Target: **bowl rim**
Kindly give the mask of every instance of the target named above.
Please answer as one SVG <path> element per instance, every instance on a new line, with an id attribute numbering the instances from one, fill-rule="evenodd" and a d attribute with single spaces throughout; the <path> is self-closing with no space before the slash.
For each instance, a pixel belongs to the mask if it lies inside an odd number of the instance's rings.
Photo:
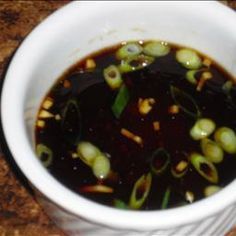
<path id="1" fill-rule="evenodd" d="M 231 204 L 235 202 L 236 196 L 236 181 L 231 182 L 228 186 L 222 189 L 219 193 L 190 205 L 176 208 L 157 211 L 126 211 L 105 206 L 89 200 L 82 197 L 68 189 L 50 175 L 40 164 L 36 158 L 35 154 L 27 140 L 27 136 L 24 126 L 23 111 L 17 110 L 20 119 L 16 122 L 13 115 L 17 113 L 9 108 L 9 102 L 12 98 L 12 86 L 15 86 L 14 80 L 17 73 L 19 73 L 22 60 L 25 61 L 26 52 L 31 48 L 35 47 L 34 43 L 36 38 L 43 33 L 44 27 L 48 26 L 64 19 L 65 15 L 81 8 L 87 4 L 106 4 L 106 1 L 97 1 L 89 3 L 85 1 L 80 2 L 73 2 L 68 4 L 55 12 L 38 25 L 27 37 L 18 49 L 11 62 L 8 68 L 3 85 L 1 97 L 1 119 L 4 135 L 13 157 L 20 169 L 35 188 L 45 195 L 49 199 L 57 205 L 74 215 L 99 224 L 116 228 L 145 230 L 166 229 L 196 222 L 220 212 Z M 220 11 L 224 12 L 232 21 L 236 22 L 236 16 L 234 12 L 218 2 L 207 1 L 203 3 L 210 8 L 211 13 Z M 25 161 L 21 151 L 24 150 L 30 158 Z M 141 4 L 143 3 L 130 1 L 129 3 Z M 19 129 L 17 132 L 14 130 L 15 124 Z M 8 124 L 14 124 L 13 127 Z M 16 143 L 20 142 L 21 146 Z M 175 2 L 168 2 L 173 4 Z M 25 73 L 22 72 L 21 76 Z M 165 1 L 159 1 L 162 3 Z"/>

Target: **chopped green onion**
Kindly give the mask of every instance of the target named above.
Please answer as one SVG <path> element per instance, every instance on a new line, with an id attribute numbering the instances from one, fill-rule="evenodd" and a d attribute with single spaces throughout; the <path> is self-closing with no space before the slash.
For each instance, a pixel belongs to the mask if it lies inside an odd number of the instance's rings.
<path id="1" fill-rule="evenodd" d="M 222 127 L 217 129 L 214 135 L 215 141 L 222 147 L 224 151 L 230 154 L 235 154 L 236 152 L 236 136 L 235 131 L 230 128 L 226 127 Z"/>
<path id="2" fill-rule="evenodd" d="M 143 52 L 147 55 L 157 57 L 159 57 L 167 55 L 170 51 L 170 45 L 169 47 L 168 43 L 161 41 L 162 42 L 156 41 L 152 42 L 150 42 L 145 45 L 144 48 Z"/>
<path id="3" fill-rule="evenodd" d="M 218 181 L 218 174 L 217 170 L 214 165 L 214 164 L 209 161 L 203 156 L 200 154 L 196 153 L 192 153 L 190 156 L 190 160 L 192 164 L 198 173 L 207 180 L 212 183 L 217 183 Z"/>
<path id="4" fill-rule="evenodd" d="M 137 70 L 142 69 L 146 67 L 151 64 L 154 60 L 154 58 L 152 57 L 141 54 L 142 55 L 132 56 L 134 57 L 129 57 L 126 59 L 122 60 L 120 65 L 119 68 L 119 69 L 121 73 L 126 73 L 128 72 Z"/>
<path id="5" fill-rule="evenodd" d="M 211 196 L 212 195 L 221 190 L 221 188 L 219 186 L 215 185 L 211 185 L 207 186 L 204 190 L 204 193 L 205 197 Z"/>
<path id="6" fill-rule="evenodd" d="M 121 115 L 123 111 L 127 105 L 130 98 L 129 92 L 128 88 L 124 85 L 122 85 L 118 92 L 118 93 L 112 106 L 112 111 L 116 118 L 118 119 Z"/>
<path id="7" fill-rule="evenodd" d="M 195 74 L 199 71 L 197 70 L 190 70 L 186 72 L 186 79 L 192 84 L 196 85 L 197 84 L 197 80 L 195 76 L 197 75 Z"/>
<path id="8" fill-rule="evenodd" d="M 107 156 L 100 151 L 96 146 L 89 142 L 80 142 L 77 146 L 77 153 L 79 158 L 86 164 L 91 167 L 94 175 L 99 179 L 106 179 L 110 172 L 110 162 Z"/>
<path id="9" fill-rule="evenodd" d="M 166 209 L 168 205 L 170 197 L 171 189 L 172 188 L 168 187 L 165 192 L 164 195 L 161 206 L 161 209 Z"/>
<path id="10" fill-rule="evenodd" d="M 70 143 L 75 144 L 79 141 L 81 134 L 81 116 L 79 107 L 78 103 L 76 99 L 69 99 L 61 113 L 61 127 L 63 134 L 63 135 Z"/>
<path id="11" fill-rule="evenodd" d="M 223 91 L 225 91 L 226 94 L 229 94 L 233 86 L 233 81 L 229 80 L 225 82 L 222 87 Z"/>
<path id="12" fill-rule="evenodd" d="M 113 65 L 110 65 L 110 66 L 104 69 L 103 73 L 105 80 L 111 89 L 116 89 L 120 88 L 121 84 L 122 86 L 123 81 L 121 77 L 120 71 L 118 70 L 117 66 Z"/>
<path id="13" fill-rule="evenodd" d="M 229 102 L 230 107 L 233 107 L 231 108 L 236 109 L 236 105 L 232 95 L 233 95 L 232 92 L 232 90 L 234 86 L 234 82 L 231 80 L 226 81 L 223 85 L 222 88 L 222 89 L 224 92 L 226 96 L 227 100 L 228 104 Z"/>
<path id="14" fill-rule="evenodd" d="M 94 161 L 93 162 L 92 166 L 93 174 L 99 179 L 103 179 L 107 178 L 107 177 L 109 173 L 111 168 L 110 165 L 110 160 L 103 154 L 99 154 L 101 155 L 96 156 Z"/>
<path id="15" fill-rule="evenodd" d="M 201 140 L 201 148 L 204 155 L 208 160 L 214 163 L 219 163 L 223 161 L 224 153 L 221 147 L 215 142 L 207 138 L 205 138 Z"/>
<path id="16" fill-rule="evenodd" d="M 183 91 L 178 88 L 174 86 L 170 86 L 171 95 L 175 103 L 187 114 L 196 119 L 200 117 L 201 115 L 200 110 L 196 102 L 192 97 L 192 96 Z"/>
<path id="17" fill-rule="evenodd" d="M 129 203 L 129 207 L 133 209 L 137 209 L 141 208 L 147 198 L 150 191 L 152 179 L 152 177 L 151 173 L 146 174 L 148 175 L 142 175 L 135 183 L 131 194 Z"/>
<path id="18" fill-rule="evenodd" d="M 52 162 L 53 158 L 53 154 L 52 150 L 45 145 L 43 144 L 38 144 L 36 147 L 36 153 L 38 157 L 42 163 L 45 167 L 49 167 Z"/>
<path id="19" fill-rule="evenodd" d="M 154 151 L 151 157 L 151 169 L 154 174 L 159 175 L 163 173 L 167 168 L 170 162 L 170 156 L 168 152 L 164 149 L 162 148 L 158 148 L 158 149 Z"/>
<path id="20" fill-rule="evenodd" d="M 181 160 L 181 161 L 176 164 L 178 165 L 172 166 L 171 171 L 172 175 L 177 178 L 180 178 L 184 176 L 187 172 L 189 164 L 189 162 L 185 160 Z"/>
<path id="21" fill-rule="evenodd" d="M 185 48 L 181 49 L 176 52 L 176 57 L 177 61 L 185 67 L 185 68 L 190 69 L 199 69 L 202 65 L 202 61 L 197 52 L 191 49 Z"/>
<path id="22" fill-rule="evenodd" d="M 194 125 L 191 129 L 190 132 L 190 136 L 195 140 L 199 140 L 207 137 L 213 133 L 215 129 L 216 125 L 215 124 L 211 119 L 205 118 L 201 118 L 196 121 Z"/>
<path id="23" fill-rule="evenodd" d="M 114 207 L 121 209 L 128 209 L 129 208 L 127 204 L 121 200 L 119 199 L 115 199 L 114 202 Z"/>
<path id="24" fill-rule="evenodd" d="M 121 60 L 122 59 L 130 57 L 139 55 L 143 50 L 142 46 L 137 43 L 136 43 L 130 42 L 132 43 L 127 43 L 127 44 L 119 48 L 117 52 L 116 51 L 116 55 L 117 59 Z"/>
<path id="25" fill-rule="evenodd" d="M 92 167 L 95 159 L 101 153 L 99 149 L 96 146 L 89 142 L 80 142 L 77 146 L 77 152 L 80 159 L 86 164 L 91 167 Z"/>

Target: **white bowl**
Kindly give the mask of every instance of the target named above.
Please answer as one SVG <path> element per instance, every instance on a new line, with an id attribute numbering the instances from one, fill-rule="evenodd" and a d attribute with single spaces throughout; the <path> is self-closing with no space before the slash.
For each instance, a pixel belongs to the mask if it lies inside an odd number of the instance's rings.
<path id="1" fill-rule="evenodd" d="M 139 212 L 119 210 L 104 206 L 83 198 L 68 189 L 50 175 L 40 164 L 34 153 L 34 123 L 39 105 L 46 93 L 58 77 L 71 65 L 88 54 L 102 48 L 125 40 L 148 39 L 160 39 L 195 48 L 214 59 L 233 75 L 236 76 L 236 14 L 231 10 L 217 2 L 211 1 L 172 1 L 102 2 L 72 2 L 55 13 L 37 27 L 26 39 L 17 51 L 8 69 L 3 87 L 1 104 L 2 122 L 4 133 L 11 152 L 17 164 L 36 190 L 38 198 L 44 207 L 46 211 L 61 228 L 70 235 L 189 235 L 223 235 L 236 221 L 236 181 L 234 181 L 217 194 L 188 206 L 159 211 Z"/>

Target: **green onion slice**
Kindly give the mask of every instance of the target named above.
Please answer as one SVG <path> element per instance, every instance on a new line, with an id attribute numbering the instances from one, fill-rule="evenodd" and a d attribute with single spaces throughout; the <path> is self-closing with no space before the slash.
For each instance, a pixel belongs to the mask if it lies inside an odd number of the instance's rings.
<path id="1" fill-rule="evenodd" d="M 214 135 L 215 141 L 222 147 L 224 151 L 230 154 L 235 154 L 236 152 L 236 135 L 233 129 L 232 129 L 228 127 L 221 127 L 217 129 Z"/>
<path id="2" fill-rule="evenodd" d="M 151 169 L 154 174 L 159 175 L 163 173 L 167 168 L 170 162 L 170 156 L 168 152 L 163 148 L 158 148 L 158 149 L 154 151 L 151 157 Z"/>
<path id="3" fill-rule="evenodd" d="M 152 177 L 151 173 L 146 174 L 148 175 L 142 175 L 135 183 L 131 194 L 129 203 L 129 207 L 133 209 L 137 209 L 141 208 L 148 196 L 150 191 L 152 179 Z"/>
<path id="4" fill-rule="evenodd" d="M 211 196 L 212 195 L 221 190 L 221 188 L 219 186 L 215 185 L 211 185 L 207 186 L 204 190 L 204 193 L 205 197 Z"/>
<path id="5" fill-rule="evenodd" d="M 166 209 L 168 205 L 170 197 L 171 189 L 172 188 L 168 187 L 165 192 L 164 195 L 164 196 L 162 200 L 161 209 Z"/>
<path id="6" fill-rule="evenodd" d="M 103 179 L 107 178 L 109 173 L 110 173 L 111 166 L 110 165 L 110 161 L 107 156 L 103 155 L 105 154 L 101 154 L 97 156 L 96 156 L 93 162 L 92 166 L 93 174 L 99 179 Z"/>
<path id="7" fill-rule="evenodd" d="M 196 85 L 197 84 L 197 80 L 195 76 L 196 76 L 196 73 L 200 70 L 190 70 L 186 72 L 186 76 L 187 82 L 188 80 L 191 84 Z"/>
<path id="8" fill-rule="evenodd" d="M 123 111 L 127 105 L 129 101 L 130 97 L 129 91 L 127 87 L 123 84 L 119 90 L 114 102 L 112 106 L 112 111 L 114 115 L 117 119 L 119 119 Z"/>
<path id="9" fill-rule="evenodd" d="M 201 118 L 196 121 L 194 125 L 191 129 L 190 132 L 190 136 L 195 140 L 200 140 L 209 136 L 214 132 L 216 126 L 214 121 L 210 119 L 206 118 Z"/>
<path id="10" fill-rule="evenodd" d="M 224 153 L 221 147 L 215 142 L 207 138 L 205 138 L 201 140 L 201 148 L 204 155 L 208 160 L 214 163 L 219 163 L 223 161 Z"/>
<path id="11" fill-rule="evenodd" d="M 77 145 L 77 153 L 80 159 L 86 164 L 91 167 L 92 167 L 94 162 L 95 158 L 101 154 L 100 150 L 94 145 L 92 143 L 83 141 Z"/>
<path id="12" fill-rule="evenodd" d="M 142 46 L 137 43 L 133 42 L 131 42 L 119 48 L 117 52 L 116 51 L 116 56 L 118 60 L 124 59 L 130 57 L 139 55 L 143 50 Z"/>
<path id="13" fill-rule="evenodd" d="M 121 209 L 128 209 L 129 208 L 127 204 L 123 201 L 119 199 L 115 199 L 114 202 L 114 207 Z"/>
<path id="14" fill-rule="evenodd" d="M 53 153 L 51 149 L 45 145 L 41 143 L 42 144 L 37 144 L 36 149 L 36 153 L 39 159 L 45 167 L 49 167 L 51 164 L 53 160 Z"/>
<path id="15" fill-rule="evenodd" d="M 121 73 L 125 73 L 137 70 L 142 69 L 150 65 L 154 60 L 154 58 L 152 57 L 141 54 L 142 55 L 140 55 L 129 57 L 126 59 L 122 60 L 120 65 L 119 68 L 119 69 Z"/>
<path id="16" fill-rule="evenodd" d="M 116 89 L 120 88 L 121 84 L 122 86 L 123 81 L 121 77 L 120 71 L 119 71 L 118 67 L 114 65 L 110 65 L 110 66 L 104 69 L 103 73 L 105 80 L 111 89 Z"/>
<path id="17" fill-rule="evenodd" d="M 75 99 L 70 99 L 66 104 L 62 112 L 61 117 L 62 115 L 61 124 L 61 128 L 63 132 L 63 136 L 71 143 L 73 144 L 77 144 L 81 136 L 81 115 L 78 103 Z"/>
<path id="18" fill-rule="evenodd" d="M 176 60 L 182 65 L 186 68 L 189 69 L 199 69 L 202 65 L 202 61 L 197 52 L 191 49 L 185 48 L 181 49 L 176 52 Z"/>
<path id="19" fill-rule="evenodd" d="M 233 81 L 229 80 L 225 82 L 222 87 L 223 91 L 227 94 L 229 94 L 231 90 L 233 87 Z"/>
<path id="20" fill-rule="evenodd" d="M 212 163 L 205 158 L 205 157 L 200 154 L 196 153 L 192 153 L 190 156 L 190 160 L 192 164 L 198 173 L 207 180 L 212 183 L 217 183 L 218 181 L 218 173 L 216 168 L 213 163 Z"/>
<path id="21" fill-rule="evenodd" d="M 144 48 L 143 52 L 147 55 L 155 57 L 159 57 L 167 55 L 170 51 L 170 45 L 169 47 L 168 43 L 161 41 L 152 41 L 154 42 L 150 42 L 145 45 Z"/>
<path id="22" fill-rule="evenodd" d="M 192 96 L 183 91 L 176 87 L 171 85 L 170 88 L 171 95 L 174 101 L 180 108 L 182 110 L 187 114 L 192 117 L 196 119 L 200 117 L 201 115 L 200 109 L 199 108 L 196 102 L 192 97 Z"/>

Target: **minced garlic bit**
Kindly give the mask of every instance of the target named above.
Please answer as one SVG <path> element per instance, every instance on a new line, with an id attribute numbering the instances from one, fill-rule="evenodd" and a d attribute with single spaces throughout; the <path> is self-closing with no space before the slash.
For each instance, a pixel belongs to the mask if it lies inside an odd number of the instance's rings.
<path id="1" fill-rule="evenodd" d="M 178 172 L 182 172 L 188 165 L 188 163 L 187 162 L 182 160 L 183 161 L 181 161 L 177 164 L 176 169 Z"/>
<path id="2" fill-rule="evenodd" d="M 208 58 L 204 58 L 203 63 L 202 64 L 207 67 L 211 67 L 210 66 L 212 63 L 212 61 Z"/>
<path id="3" fill-rule="evenodd" d="M 92 69 L 96 67 L 96 64 L 94 60 L 92 59 L 87 59 L 85 65 L 86 69 Z"/>
<path id="4" fill-rule="evenodd" d="M 191 204 L 194 200 L 194 196 L 193 192 L 189 191 L 186 191 L 185 196 L 186 201 L 190 202 Z"/>
<path id="5" fill-rule="evenodd" d="M 61 118 L 60 114 L 56 114 L 55 116 L 55 120 L 61 120 Z"/>
<path id="6" fill-rule="evenodd" d="M 38 117 L 41 118 L 51 118 L 55 116 L 51 113 L 45 110 L 41 110 Z"/>
<path id="7" fill-rule="evenodd" d="M 75 152 L 74 151 L 71 155 L 73 159 L 75 159 L 79 157 L 77 153 Z"/>
<path id="8" fill-rule="evenodd" d="M 154 131 L 159 131 L 160 129 L 160 122 L 158 121 L 154 121 L 153 124 Z"/>
<path id="9" fill-rule="evenodd" d="M 66 88 L 70 88 L 71 86 L 71 82 L 68 80 L 64 80 L 63 83 L 63 87 Z"/>
<path id="10" fill-rule="evenodd" d="M 45 121 L 41 120 L 37 120 L 37 127 L 42 128 L 44 128 L 45 124 Z"/>
<path id="11" fill-rule="evenodd" d="M 43 108 L 47 110 L 52 107 L 53 103 L 53 102 L 52 98 L 48 97 L 49 98 L 46 98 L 42 105 Z"/>
<path id="12" fill-rule="evenodd" d="M 143 141 L 141 137 L 134 134 L 128 130 L 123 128 L 121 130 L 121 134 L 127 138 L 132 140 L 138 144 L 142 146 L 143 146 Z"/>
<path id="13" fill-rule="evenodd" d="M 212 78 L 213 77 L 211 72 L 203 72 L 200 78 L 196 88 L 197 91 L 201 91 L 206 81 Z"/>
<path id="14" fill-rule="evenodd" d="M 138 103 L 138 107 L 140 114 L 145 115 L 149 113 L 152 109 L 154 104 L 155 104 L 155 99 L 153 98 L 144 98 L 146 99 L 139 98 Z"/>
<path id="15" fill-rule="evenodd" d="M 174 105 L 176 104 L 172 105 L 171 105 L 168 110 L 169 113 L 171 114 L 175 114 L 179 113 L 179 109 L 180 110 L 178 105 Z"/>

